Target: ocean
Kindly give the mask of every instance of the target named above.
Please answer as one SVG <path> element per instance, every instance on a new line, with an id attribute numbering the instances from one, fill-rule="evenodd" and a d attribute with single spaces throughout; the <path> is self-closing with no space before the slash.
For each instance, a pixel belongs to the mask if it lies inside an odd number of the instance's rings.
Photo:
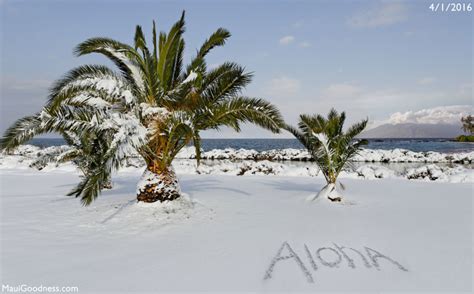
<path id="1" fill-rule="evenodd" d="M 442 153 L 452 153 L 469 152 L 474 151 L 474 143 L 455 142 L 448 139 L 393 139 L 369 139 L 369 144 L 364 148 L 389 150 L 398 148 L 410 150 L 416 152 L 423 152 L 434 151 Z M 302 149 L 304 147 L 295 139 L 203 139 L 202 148 L 206 151 L 214 149 L 223 149 L 228 148 L 241 149 L 253 149 L 259 151 L 290 148 Z M 65 144 L 64 140 L 60 138 L 36 138 L 27 143 L 41 147 L 57 146 Z"/>

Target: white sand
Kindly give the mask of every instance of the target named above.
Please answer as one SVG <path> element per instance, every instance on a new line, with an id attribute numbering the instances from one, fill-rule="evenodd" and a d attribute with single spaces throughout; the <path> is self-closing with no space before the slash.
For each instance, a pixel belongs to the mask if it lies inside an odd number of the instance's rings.
<path id="1" fill-rule="evenodd" d="M 62 196 L 77 182 L 77 175 L 61 170 L 41 172 L 30 169 L 2 169 L 1 174 L 1 284 L 12 284 L 78 286 L 81 293 L 104 292 L 215 291 L 442 291 L 449 293 L 456 291 L 472 292 L 472 185 L 385 179 L 374 181 L 346 179 L 346 198 L 353 205 L 338 205 L 320 201 L 308 203 L 305 199 L 319 190 L 324 183 L 321 179 L 306 177 L 180 175 L 182 188 L 192 200 L 163 205 L 135 204 L 135 186 L 142 171 L 122 172 L 115 178 L 114 189 L 106 192 L 89 207 L 83 208 L 77 199 Z M 356 252 L 344 250 L 355 261 L 352 269 L 335 244 L 360 250 L 371 264 L 368 269 Z M 285 241 L 297 256 L 275 262 L 273 269 L 269 267 Z M 382 258 L 377 259 L 379 270 L 374 266 L 365 246 L 395 260 L 400 266 Z M 318 270 L 313 269 L 312 263 L 305 250 L 306 245 Z M 280 255 L 290 256 L 290 249 L 285 245 Z M 323 265 L 316 252 L 323 246 L 319 253 L 328 265 Z"/>

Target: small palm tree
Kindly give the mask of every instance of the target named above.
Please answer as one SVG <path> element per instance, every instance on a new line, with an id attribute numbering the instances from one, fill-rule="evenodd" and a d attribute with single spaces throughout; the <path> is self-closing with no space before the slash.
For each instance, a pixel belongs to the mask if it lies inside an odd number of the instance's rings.
<path id="1" fill-rule="evenodd" d="M 462 127 L 461 128 L 465 133 L 472 134 L 474 133 L 474 116 L 470 115 L 468 115 L 466 116 L 461 118 Z"/>
<path id="2" fill-rule="evenodd" d="M 161 32 L 158 36 L 153 22 L 151 51 L 148 47 L 141 27 L 137 25 L 133 47 L 108 38 L 92 38 L 78 45 L 75 51 L 79 56 L 96 52 L 107 57 L 118 67 L 120 73 L 99 65 L 85 65 L 71 71 L 52 88 L 49 101 L 40 113 L 20 120 L 9 128 L 0 142 L 0 148 L 10 150 L 39 134 L 49 132 L 72 133 L 82 137 L 94 136 L 102 141 L 108 141 L 102 138 L 112 138 L 98 164 L 88 167 L 82 180 L 69 195 L 81 197 L 83 204 L 88 205 L 96 198 L 113 171 L 119 169 L 128 155 L 138 153 L 145 161 L 147 166 L 137 189 L 137 200 L 147 202 L 173 200 L 181 196 L 177 178 L 171 164 L 178 152 L 189 143 L 195 144 L 198 163 L 200 156 L 200 131 L 228 126 L 239 132 L 241 123 L 254 123 L 273 132 L 279 132 L 284 123 L 279 111 L 271 104 L 262 99 L 240 96 L 241 92 L 253 77 L 236 63 L 228 62 L 208 71 L 205 58 L 213 48 L 224 45 L 230 34 L 227 30 L 219 28 L 207 39 L 187 66 L 183 66 L 185 20 L 184 11 L 179 21 L 174 24 L 168 33 Z"/>
<path id="3" fill-rule="evenodd" d="M 284 127 L 291 133 L 306 147 L 324 176 L 326 180 L 327 184 L 313 199 L 323 196 L 332 201 L 342 201 L 342 196 L 337 190 L 337 179 L 343 168 L 349 164 L 350 159 L 356 155 L 362 145 L 367 144 L 367 140 L 354 140 L 356 136 L 362 132 L 367 124 L 368 120 L 364 120 L 351 126 L 345 133 L 343 127 L 346 116 L 343 111 L 340 115 L 336 110 L 332 109 L 326 118 L 320 115 L 300 115 L 298 129 L 290 126 Z M 341 183 L 338 184 L 344 189 Z"/>

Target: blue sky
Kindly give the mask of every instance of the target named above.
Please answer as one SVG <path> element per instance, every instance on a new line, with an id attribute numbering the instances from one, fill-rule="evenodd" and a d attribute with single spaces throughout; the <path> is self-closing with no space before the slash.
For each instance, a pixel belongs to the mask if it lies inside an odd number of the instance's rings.
<path id="1" fill-rule="evenodd" d="M 109 63 L 101 56 L 74 57 L 72 51 L 75 45 L 89 37 L 105 36 L 132 43 L 135 26 L 140 23 L 149 34 L 152 20 L 156 19 L 158 29 L 167 30 L 179 17 L 182 10 L 186 10 L 187 31 L 185 37 L 187 44 L 186 57 L 191 56 L 209 34 L 219 27 L 227 28 L 233 35 L 225 47 L 217 49 L 209 56 L 209 65 L 218 64 L 228 60 L 239 62 L 255 75 L 253 82 L 247 89 L 246 95 L 263 97 L 275 103 L 281 110 L 288 122 L 295 123 L 299 113 L 325 113 L 332 107 L 346 111 L 351 122 L 367 117 L 375 124 L 400 120 L 421 119 L 415 115 L 428 116 L 453 117 L 452 111 L 472 111 L 473 58 L 472 12 L 433 12 L 429 9 L 430 1 L 130 1 L 27 1 L 1 0 L 1 111 L 0 132 L 17 118 L 38 111 L 46 100 L 47 90 L 52 82 L 77 65 L 88 63 Z M 248 125 L 238 137 L 271 137 L 270 133 Z M 224 129 L 220 134 L 206 133 L 208 137 L 218 136 L 231 137 L 238 136 Z M 443 107 L 453 105 L 466 105 L 461 107 Z M 435 106 L 438 111 L 430 111 Z"/>

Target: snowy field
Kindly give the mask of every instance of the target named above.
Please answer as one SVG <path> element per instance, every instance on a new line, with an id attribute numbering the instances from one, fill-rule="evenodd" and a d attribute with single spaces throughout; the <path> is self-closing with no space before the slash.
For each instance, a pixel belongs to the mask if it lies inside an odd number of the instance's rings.
<path id="1" fill-rule="evenodd" d="M 116 292 L 125 293 L 171 291 L 261 292 L 326 291 L 383 291 L 472 292 L 472 184 L 379 179 L 373 181 L 345 178 L 347 205 L 331 204 L 325 201 L 305 202 L 307 197 L 316 193 L 323 185 L 323 180 L 318 177 L 247 176 L 241 177 L 226 175 L 180 175 L 182 189 L 189 197 L 173 204 L 136 204 L 135 189 L 142 170 L 130 168 L 114 177 L 114 189 L 105 192 L 90 207 L 82 207 L 77 199 L 62 196 L 78 181 L 78 173 L 66 168 L 39 171 L 29 168 L 1 168 L 1 283 L 12 285 L 66 285 L 79 287 L 79 293 Z"/>

